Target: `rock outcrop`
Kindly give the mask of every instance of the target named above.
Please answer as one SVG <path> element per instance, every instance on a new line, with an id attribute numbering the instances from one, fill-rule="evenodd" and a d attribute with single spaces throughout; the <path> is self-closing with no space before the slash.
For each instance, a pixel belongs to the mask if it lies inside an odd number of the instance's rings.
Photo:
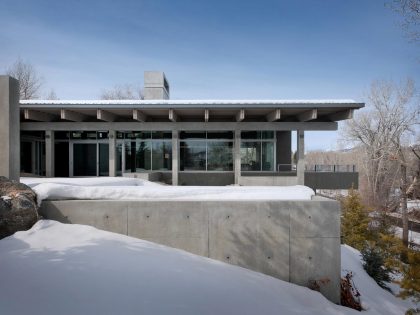
<path id="1" fill-rule="evenodd" d="M 0 239 L 11 235 L 18 231 L 27 230 L 31 228 L 38 220 L 38 209 L 36 193 L 28 186 L 8 179 L 6 177 L 0 176 Z"/>

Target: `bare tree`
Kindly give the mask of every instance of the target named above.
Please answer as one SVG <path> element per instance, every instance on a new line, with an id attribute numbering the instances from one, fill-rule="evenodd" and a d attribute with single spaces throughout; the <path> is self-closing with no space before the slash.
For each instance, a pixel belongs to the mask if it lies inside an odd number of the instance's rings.
<path id="1" fill-rule="evenodd" d="M 5 72 L 9 75 L 19 80 L 20 95 L 20 99 L 34 99 L 38 98 L 38 94 L 43 83 L 43 79 L 39 75 L 31 63 L 25 62 L 20 58 Z"/>
<path id="2" fill-rule="evenodd" d="M 389 7 L 401 15 L 402 19 L 401 25 L 407 34 L 409 39 L 415 42 L 420 40 L 420 0 L 393 0 L 387 3 Z"/>
<path id="3" fill-rule="evenodd" d="M 388 209 L 390 205 L 389 201 L 395 196 L 393 188 L 397 187 L 401 190 L 397 199 L 400 203 L 403 225 L 403 242 L 408 245 L 407 191 L 409 187 L 407 176 L 407 156 L 408 138 L 415 133 L 415 129 L 419 122 L 420 108 L 418 99 L 415 95 L 415 88 L 413 80 L 408 80 L 405 84 L 398 86 L 391 82 L 379 81 L 372 84 L 368 97 L 368 109 L 361 113 L 353 120 L 346 123 L 344 133 L 347 139 L 362 148 L 365 174 L 367 178 L 374 205 Z"/>
<path id="4" fill-rule="evenodd" d="M 137 88 L 132 85 L 128 84 L 124 84 L 126 85 L 117 85 L 115 86 L 111 89 L 102 91 L 100 98 L 104 100 L 119 100 L 117 99 L 124 100 L 124 99 L 128 100 L 143 99 L 143 96 L 141 88 Z"/>
<path id="5" fill-rule="evenodd" d="M 56 94 L 54 89 L 51 89 L 49 93 L 47 95 L 45 99 L 48 100 L 57 100 L 60 99 L 56 96 L 58 95 Z"/>
<path id="6" fill-rule="evenodd" d="M 418 136 L 415 143 L 409 147 L 412 153 L 411 170 L 411 179 L 412 177 L 411 183 L 407 190 L 407 195 L 412 199 L 416 199 L 420 197 L 420 135 L 418 135 Z"/>

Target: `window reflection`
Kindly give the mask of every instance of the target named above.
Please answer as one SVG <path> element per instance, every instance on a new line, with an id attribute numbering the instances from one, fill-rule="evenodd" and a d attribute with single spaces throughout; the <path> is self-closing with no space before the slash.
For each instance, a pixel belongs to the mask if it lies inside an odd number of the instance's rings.
<path id="1" fill-rule="evenodd" d="M 241 171 L 275 171 L 275 135 L 273 131 L 242 131 L 241 134 L 242 141 L 241 142 Z"/>
<path id="2" fill-rule="evenodd" d="M 180 143 L 180 171 L 233 171 L 233 132 L 231 131 L 200 132 L 190 131 L 182 131 L 180 137 L 182 140 Z"/>

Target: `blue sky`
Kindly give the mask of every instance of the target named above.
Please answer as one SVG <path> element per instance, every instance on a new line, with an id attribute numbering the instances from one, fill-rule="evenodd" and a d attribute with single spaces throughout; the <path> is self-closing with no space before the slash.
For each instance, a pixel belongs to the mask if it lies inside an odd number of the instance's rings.
<path id="1" fill-rule="evenodd" d="M 386 7 L 382 0 L 372 1 L 359 0 L 345 1 L 316 0 L 308 1 L 200 1 L 196 0 L 160 1 L 42 1 L 1 0 L 0 5 L 0 72 L 4 71 L 19 56 L 35 65 L 44 78 L 44 97 L 52 87 L 60 99 L 97 99 L 102 90 L 118 84 L 130 83 L 143 86 L 143 70 L 164 70 L 171 85 L 171 99 L 275 99 L 342 98 L 362 101 L 370 83 L 376 79 L 402 80 L 409 76 L 418 82 L 420 77 L 419 45 L 408 42 L 398 24 L 399 16 Z M 330 149 L 336 147 L 337 133 L 333 132 L 308 133 L 306 144 L 308 149 Z"/>

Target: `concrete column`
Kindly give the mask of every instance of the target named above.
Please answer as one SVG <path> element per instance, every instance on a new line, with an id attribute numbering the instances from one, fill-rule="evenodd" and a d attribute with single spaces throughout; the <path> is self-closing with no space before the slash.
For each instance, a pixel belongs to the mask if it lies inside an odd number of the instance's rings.
<path id="1" fill-rule="evenodd" d="M 20 126 L 19 103 L 19 81 L 7 75 L 0 75 L 0 141 L 1 145 L 0 156 L 0 176 L 4 176 L 14 180 L 19 181 L 20 177 Z"/>
<path id="2" fill-rule="evenodd" d="M 116 131 L 114 130 L 109 130 L 109 135 L 108 133 L 109 139 L 109 176 L 114 177 L 116 176 Z"/>
<path id="3" fill-rule="evenodd" d="M 304 185 L 304 178 L 305 166 L 304 145 L 304 131 L 302 130 L 297 130 L 297 177 L 298 181 L 297 181 L 299 185 Z"/>
<path id="4" fill-rule="evenodd" d="M 172 185 L 178 185 L 179 162 L 179 133 L 177 130 L 173 130 L 172 133 Z"/>
<path id="5" fill-rule="evenodd" d="M 46 156 L 45 160 L 46 166 L 46 177 L 54 177 L 55 175 L 55 144 L 54 131 L 48 130 L 46 131 L 45 132 L 45 144 Z"/>
<path id="6" fill-rule="evenodd" d="M 241 130 L 235 130 L 234 150 L 234 183 L 235 185 L 239 185 L 241 173 L 241 157 L 240 153 L 241 135 Z"/>

